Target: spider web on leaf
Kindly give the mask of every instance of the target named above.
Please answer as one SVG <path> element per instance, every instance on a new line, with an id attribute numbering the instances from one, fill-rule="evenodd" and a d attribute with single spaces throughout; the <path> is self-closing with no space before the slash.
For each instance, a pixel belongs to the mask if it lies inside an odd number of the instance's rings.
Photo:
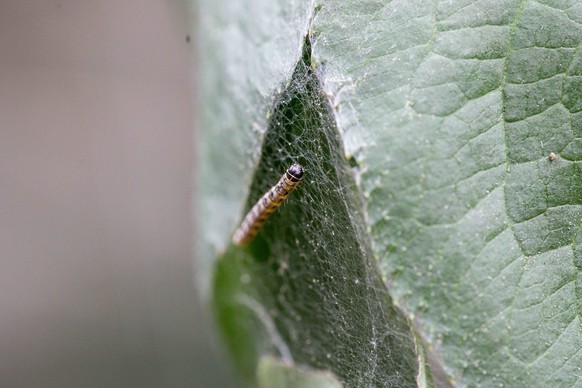
<path id="1" fill-rule="evenodd" d="M 217 274 L 217 311 L 224 330 L 234 335 L 230 345 L 250 367 L 260 355 L 275 354 L 286 362 L 332 371 L 347 386 L 416 386 L 418 367 L 413 336 L 405 319 L 394 307 L 371 255 L 357 191 L 345 159 L 331 107 L 322 89 L 317 72 L 322 69 L 312 69 L 310 41 L 306 38 L 302 60 L 298 62 L 288 86 L 276 97 L 264 137 L 262 150 L 247 204 L 247 211 L 275 183 L 292 163 L 300 163 L 306 172 L 303 181 L 287 200 L 271 217 L 247 249 L 232 248 L 220 262 Z"/>

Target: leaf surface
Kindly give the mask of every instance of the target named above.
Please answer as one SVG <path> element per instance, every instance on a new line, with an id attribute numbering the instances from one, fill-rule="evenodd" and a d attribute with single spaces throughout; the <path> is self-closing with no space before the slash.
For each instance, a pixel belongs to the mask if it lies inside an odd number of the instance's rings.
<path id="1" fill-rule="evenodd" d="M 404 1 L 320 2 L 313 10 L 308 3 L 284 2 L 275 11 L 257 2 L 252 24 L 264 28 L 263 35 L 245 28 L 249 14 L 216 10 L 208 25 L 223 21 L 226 31 L 215 32 L 214 57 L 205 59 L 210 76 L 204 88 L 204 140 L 201 204 L 205 204 L 202 238 L 206 261 L 220 257 L 214 290 L 223 327 L 251 379 L 258 357 L 266 352 L 289 357 L 296 363 L 333 371 L 347 386 L 383 381 L 388 385 L 405 385 L 420 379 L 414 353 L 424 354 L 408 325 L 424 345 L 432 374 L 455 385 L 574 386 L 581 384 L 582 346 L 581 317 L 582 123 L 582 5 L 576 1 Z M 304 183 L 267 225 L 248 250 L 227 249 L 229 237 L 244 213 L 293 161 L 300 161 L 308 172 Z M 311 37 L 304 46 L 300 37 L 307 32 Z M 390 307 L 394 304 L 404 313 L 404 318 Z M 253 130 L 253 123 L 263 127 L 265 132 Z"/>

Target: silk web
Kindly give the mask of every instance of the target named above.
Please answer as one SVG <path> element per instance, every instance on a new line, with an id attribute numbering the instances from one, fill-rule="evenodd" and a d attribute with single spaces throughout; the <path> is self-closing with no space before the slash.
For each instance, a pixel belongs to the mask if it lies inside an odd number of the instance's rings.
<path id="1" fill-rule="evenodd" d="M 350 166 L 344 156 L 331 105 L 321 86 L 318 75 L 322 68 L 312 69 L 310 41 L 306 39 L 303 55 L 286 87 L 275 99 L 264 136 L 261 154 L 247 203 L 246 211 L 276 182 L 292 163 L 300 163 L 306 172 L 303 181 L 282 206 L 271 217 L 248 248 L 234 251 L 229 277 L 237 286 L 227 292 L 220 290 L 216 295 L 228 295 L 219 301 L 219 314 L 225 330 L 231 333 L 231 348 L 248 360 L 247 370 L 262 355 L 275 355 L 285 363 L 332 371 L 347 386 L 415 386 L 418 365 L 414 349 L 414 341 L 406 321 L 393 305 L 371 255 L 358 196 Z"/>

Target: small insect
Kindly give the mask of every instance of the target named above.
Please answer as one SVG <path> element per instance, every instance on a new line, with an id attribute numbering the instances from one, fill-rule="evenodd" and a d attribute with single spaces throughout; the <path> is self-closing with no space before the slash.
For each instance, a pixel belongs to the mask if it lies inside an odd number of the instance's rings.
<path id="1" fill-rule="evenodd" d="M 552 161 L 556 159 L 556 154 L 553 152 L 552 151 L 549 155 L 549 160 Z"/>
<path id="2" fill-rule="evenodd" d="M 249 244 L 254 238 L 259 230 L 269 217 L 284 201 L 297 186 L 303 178 L 304 172 L 303 168 L 298 164 L 292 164 L 274 187 L 264 194 L 248 213 L 235 233 L 233 237 L 233 243 L 241 247 Z"/>

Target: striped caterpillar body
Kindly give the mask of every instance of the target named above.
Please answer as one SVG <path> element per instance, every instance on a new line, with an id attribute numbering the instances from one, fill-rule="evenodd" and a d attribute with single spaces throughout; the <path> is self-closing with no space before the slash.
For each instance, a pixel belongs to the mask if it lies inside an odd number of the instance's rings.
<path id="1" fill-rule="evenodd" d="M 262 226 L 273 212 L 278 208 L 302 180 L 304 172 L 302 167 L 298 164 L 293 164 L 280 179 L 277 184 L 264 194 L 248 213 L 235 233 L 233 237 L 233 243 L 242 247 L 248 245 L 254 238 Z"/>

